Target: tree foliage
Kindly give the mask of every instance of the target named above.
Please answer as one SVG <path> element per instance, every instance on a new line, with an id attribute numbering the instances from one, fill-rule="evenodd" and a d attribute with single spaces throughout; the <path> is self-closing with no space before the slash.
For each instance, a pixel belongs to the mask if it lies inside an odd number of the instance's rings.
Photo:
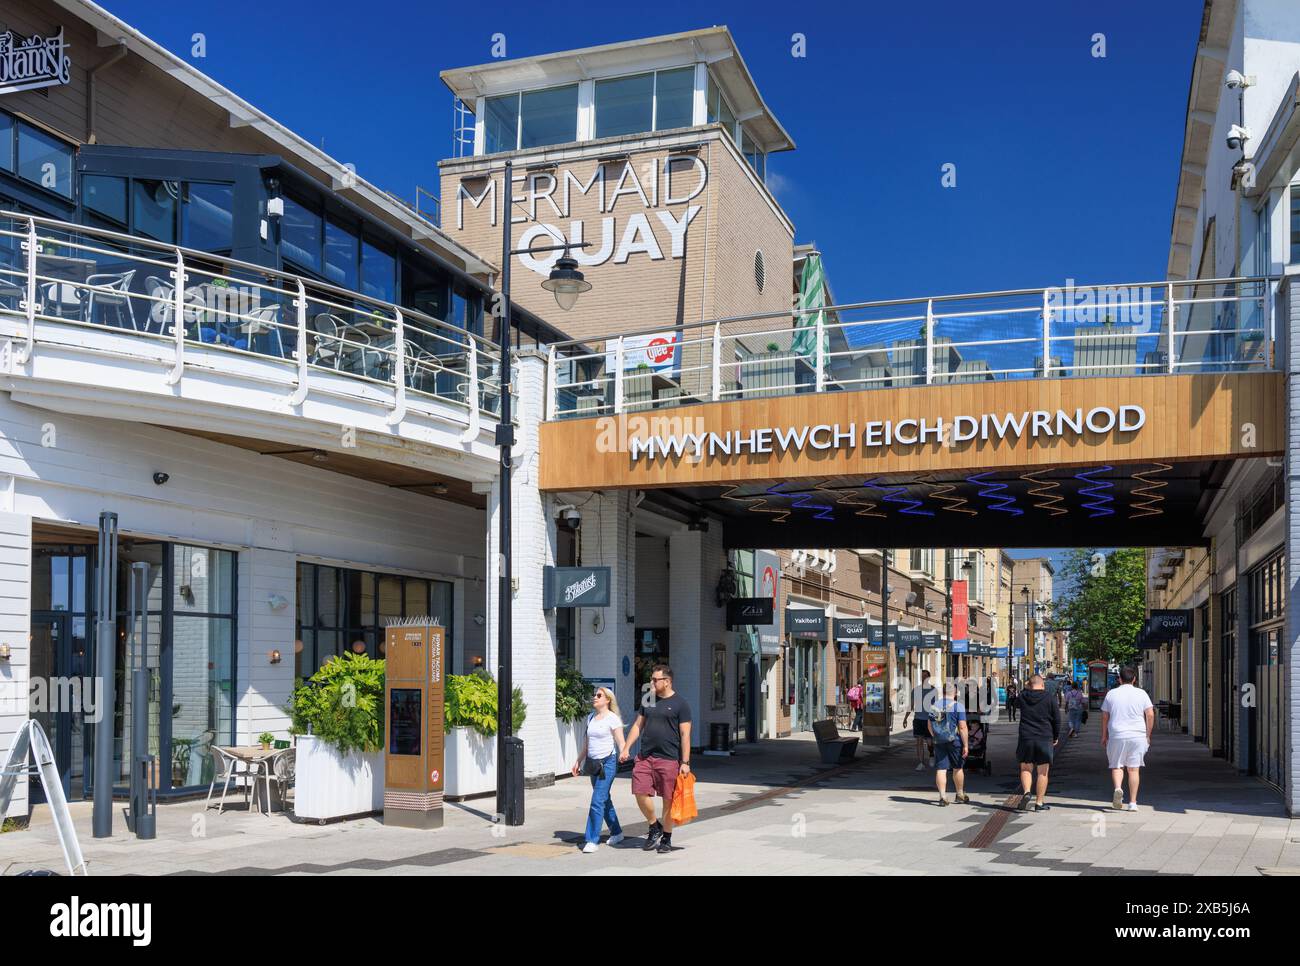
<path id="1" fill-rule="evenodd" d="M 1097 548 L 1077 548 L 1070 551 L 1063 569 L 1057 576 L 1069 589 L 1058 599 L 1054 615 L 1054 625 L 1070 629 L 1070 658 L 1089 660 L 1104 660 L 1118 664 L 1129 664 L 1136 654 L 1134 642 L 1145 616 L 1145 557 L 1142 549 L 1120 549 L 1105 553 Z"/>

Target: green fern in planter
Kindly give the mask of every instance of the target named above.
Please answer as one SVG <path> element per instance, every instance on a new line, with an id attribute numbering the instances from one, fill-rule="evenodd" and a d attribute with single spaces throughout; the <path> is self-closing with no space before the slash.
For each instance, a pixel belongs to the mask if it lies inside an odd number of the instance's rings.
<path id="1" fill-rule="evenodd" d="M 385 662 L 362 654 L 347 653 L 330 659 L 307 681 L 298 680 L 289 705 L 293 734 L 311 734 L 334 747 L 343 755 L 352 751 L 373 752 L 383 749 L 384 728 Z"/>
<path id="2" fill-rule="evenodd" d="M 481 670 L 467 675 L 448 675 L 445 684 L 445 720 L 447 728 L 463 727 L 470 728 L 481 735 L 491 737 L 497 733 L 497 684 L 490 674 Z M 515 687 L 512 692 L 512 723 L 516 734 L 521 728 L 526 716 L 526 708 L 520 687 Z"/>
<path id="3" fill-rule="evenodd" d="M 592 709 L 591 698 L 595 690 L 594 682 L 587 679 L 574 669 L 566 667 L 559 667 L 556 674 L 556 719 L 561 722 L 570 723 L 582 720 Z"/>

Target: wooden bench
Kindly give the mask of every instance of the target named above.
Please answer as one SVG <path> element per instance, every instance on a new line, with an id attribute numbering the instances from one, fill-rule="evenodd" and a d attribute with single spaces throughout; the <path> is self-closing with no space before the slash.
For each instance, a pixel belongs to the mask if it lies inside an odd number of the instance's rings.
<path id="1" fill-rule="evenodd" d="M 856 737 L 849 738 L 841 737 L 833 719 L 814 722 L 813 729 L 819 752 L 823 763 L 833 765 L 852 760 L 855 756 L 860 739 Z"/>

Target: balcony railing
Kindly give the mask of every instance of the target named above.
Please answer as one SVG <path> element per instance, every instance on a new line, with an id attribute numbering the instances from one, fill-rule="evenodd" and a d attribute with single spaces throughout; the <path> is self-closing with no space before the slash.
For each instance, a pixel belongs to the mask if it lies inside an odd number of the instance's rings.
<path id="1" fill-rule="evenodd" d="M 550 348 L 547 418 L 559 419 L 609 415 L 707 402 L 836 391 L 1023 379 L 1217 372 L 1275 368 L 1273 318 L 1277 278 L 1243 277 L 1088 287 L 1074 286 L 869 302 L 717 320 L 599 339 L 558 343 Z"/>
<path id="2" fill-rule="evenodd" d="M 441 320 L 314 279 L 135 236 L 11 212 L 0 212 L 0 315 L 15 338 L 16 362 L 23 364 L 38 350 L 41 334 L 60 330 L 59 344 L 67 346 L 66 331 L 80 329 L 120 332 L 161 347 L 171 363 L 166 382 L 175 385 L 190 365 L 211 368 L 213 359 L 244 357 L 270 362 L 276 377 L 293 386 L 291 403 L 300 404 L 316 386 L 378 386 L 391 409 L 390 424 L 405 418 L 409 402 L 443 402 L 462 409 L 464 421 L 477 432 L 480 414 L 499 412 L 499 352 L 490 341 Z"/>

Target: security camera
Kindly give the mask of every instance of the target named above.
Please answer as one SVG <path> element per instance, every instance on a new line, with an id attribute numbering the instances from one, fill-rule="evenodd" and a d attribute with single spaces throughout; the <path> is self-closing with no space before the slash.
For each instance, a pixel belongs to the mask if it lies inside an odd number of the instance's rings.
<path id="1" fill-rule="evenodd" d="M 1225 84 L 1230 89 L 1243 89 L 1254 85 L 1255 79 L 1253 75 L 1244 75 L 1239 71 L 1235 69 L 1230 69 L 1225 76 Z"/>
<path id="2" fill-rule="evenodd" d="M 162 472 L 155 472 L 152 477 L 154 483 L 160 486 L 166 484 L 170 478 L 168 473 Z"/>
<path id="3" fill-rule="evenodd" d="M 581 514 L 575 506 L 570 504 L 566 504 L 558 508 L 557 522 L 560 527 L 572 531 L 578 530 L 581 524 Z"/>
<path id="4" fill-rule="evenodd" d="M 1240 149 L 1245 141 L 1249 140 L 1251 136 L 1250 130 L 1242 125 L 1232 125 L 1226 138 L 1226 143 L 1229 149 L 1234 150 Z"/>

